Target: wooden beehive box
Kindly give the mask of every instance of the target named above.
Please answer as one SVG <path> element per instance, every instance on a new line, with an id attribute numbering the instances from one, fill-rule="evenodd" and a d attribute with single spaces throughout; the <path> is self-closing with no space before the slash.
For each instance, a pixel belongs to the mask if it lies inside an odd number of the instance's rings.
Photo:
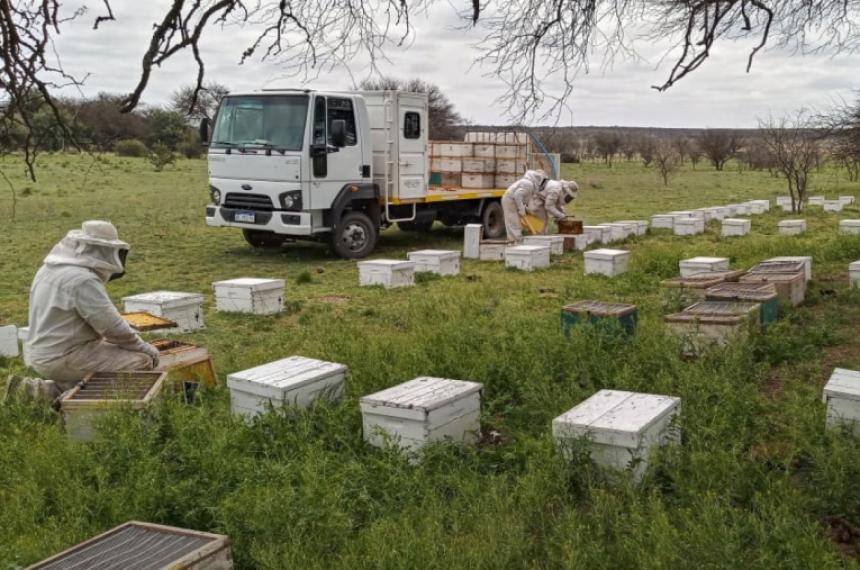
<path id="1" fill-rule="evenodd" d="M 570 337 L 571 329 L 578 324 L 587 322 L 597 326 L 618 327 L 627 334 L 631 335 L 635 332 L 638 311 L 635 305 L 623 303 L 610 303 L 592 300 L 585 300 L 564 306 L 561 311 L 561 322 L 562 330 L 566 337 Z"/>
<path id="2" fill-rule="evenodd" d="M 178 332 L 189 332 L 205 328 L 203 312 L 203 294 L 168 291 L 155 291 L 131 296 L 123 298 L 124 312 L 129 313 L 143 311 L 161 317 L 177 322 Z"/>
<path id="3" fill-rule="evenodd" d="M 607 240 L 605 233 L 604 236 L 603 243 L 610 243 L 625 240 L 628 236 L 628 228 L 622 225 L 611 223 L 598 224 L 599 227 L 608 228 L 609 230 L 609 236 Z"/>
<path id="4" fill-rule="evenodd" d="M 462 173 L 462 188 L 479 189 L 489 189 L 494 187 L 495 183 L 495 176 L 491 173 Z"/>
<path id="5" fill-rule="evenodd" d="M 802 219 L 797 219 L 795 220 L 783 220 L 777 223 L 780 235 L 800 235 L 806 231 L 806 221 Z"/>
<path id="6" fill-rule="evenodd" d="M 480 224 L 467 224 L 464 229 L 464 242 L 463 257 L 467 259 L 480 259 L 480 246 L 482 235 L 483 226 Z"/>
<path id="7" fill-rule="evenodd" d="M 831 428 L 847 427 L 855 436 L 860 436 L 860 372 L 846 369 L 836 368 L 823 389 L 823 400 L 826 404 L 827 408 L 826 425 Z"/>
<path id="8" fill-rule="evenodd" d="M 729 269 L 729 258 L 721 257 L 714 257 L 701 256 L 679 261 L 679 268 L 681 277 L 688 277 L 694 274 L 703 272 L 726 271 Z"/>
<path id="9" fill-rule="evenodd" d="M 634 229 L 634 233 L 638 236 L 642 236 L 646 235 L 649 223 L 644 220 L 623 220 L 616 222 L 622 224 L 631 225 Z"/>
<path id="10" fill-rule="evenodd" d="M 71 438 L 83 441 L 89 441 L 94 437 L 96 430 L 95 424 L 98 418 L 111 410 L 123 407 L 139 410 L 144 409 L 159 395 L 168 373 L 162 371 L 122 371 L 118 372 L 98 372 L 89 374 L 74 388 L 62 397 L 60 407 L 64 420 L 66 431 Z"/>
<path id="11" fill-rule="evenodd" d="M 726 237 L 743 236 L 749 234 L 751 227 L 751 222 L 749 219 L 733 218 L 727 218 L 722 221 L 722 236 Z"/>
<path id="12" fill-rule="evenodd" d="M 732 206 L 734 210 L 734 215 L 738 215 L 743 216 L 752 214 L 752 206 L 748 203 L 739 203 L 737 204 L 733 204 Z"/>
<path id="13" fill-rule="evenodd" d="M 844 204 L 838 200 L 826 200 L 821 204 L 825 212 L 842 212 Z"/>
<path id="14" fill-rule="evenodd" d="M 559 234 L 553 235 L 536 235 L 524 236 L 523 241 L 523 245 L 534 245 L 538 246 L 549 247 L 551 255 L 561 255 L 565 252 L 564 241 L 566 236 Z"/>
<path id="15" fill-rule="evenodd" d="M 655 228 L 664 229 L 671 229 L 673 228 L 675 216 L 671 214 L 656 214 L 651 216 L 651 227 Z"/>
<path id="16" fill-rule="evenodd" d="M 269 315 L 281 313 L 283 308 L 285 281 L 281 279 L 257 278 L 245 277 L 214 282 L 212 285 L 216 302 L 216 309 L 220 312 L 245 313 L 260 315 Z"/>
<path id="17" fill-rule="evenodd" d="M 702 234 L 705 230 L 705 223 L 704 219 L 697 217 L 676 217 L 673 226 L 673 231 L 675 235 L 684 236 Z"/>
<path id="18" fill-rule="evenodd" d="M 447 157 L 435 157 L 431 159 L 431 170 L 437 172 L 447 172 L 460 173 L 463 169 L 463 162 L 461 158 Z"/>
<path id="19" fill-rule="evenodd" d="M 811 281 L 813 273 L 813 256 L 777 256 L 766 260 L 762 263 L 781 262 L 797 262 L 802 263 L 805 274 L 805 278 L 807 282 Z"/>
<path id="20" fill-rule="evenodd" d="M 584 253 L 585 269 L 585 274 L 601 274 L 610 277 L 614 277 L 622 274 L 627 271 L 630 255 L 628 251 L 612 249 L 596 249 Z"/>
<path id="21" fill-rule="evenodd" d="M 693 305 L 682 312 L 668 315 L 664 319 L 671 330 L 684 339 L 684 352 L 688 354 L 697 354 L 705 347 L 712 344 L 723 345 L 727 343 L 733 338 L 745 335 L 760 324 L 760 304 L 754 303 L 704 301 Z"/>
<path id="22" fill-rule="evenodd" d="M 769 201 L 763 200 L 755 200 L 747 202 L 748 207 L 749 205 L 750 214 L 754 215 L 758 215 L 763 214 L 769 210 Z"/>
<path id="23" fill-rule="evenodd" d="M 813 206 L 822 206 L 826 199 L 824 195 L 817 195 L 813 196 L 808 196 L 807 201 L 808 205 Z"/>
<path id="24" fill-rule="evenodd" d="M 583 225 L 583 231 L 588 237 L 590 243 L 599 243 L 604 244 L 612 241 L 612 229 L 608 227 L 600 225 L 599 226 L 589 225 Z"/>
<path id="25" fill-rule="evenodd" d="M 492 158 L 472 158 L 468 159 L 463 159 L 462 164 L 462 171 L 468 173 L 487 173 L 491 174 L 496 172 L 496 161 Z"/>
<path id="26" fill-rule="evenodd" d="M 415 272 L 428 272 L 443 276 L 452 276 L 460 274 L 460 252 L 456 251 L 427 249 L 407 253 L 408 260 L 415 264 Z"/>
<path id="27" fill-rule="evenodd" d="M 680 398 L 615 390 L 601 390 L 592 396 L 553 420 L 552 425 L 553 436 L 562 454 L 568 458 L 575 440 L 588 440 L 592 461 L 605 468 L 617 470 L 630 470 L 634 480 L 639 481 L 647 469 L 650 456 L 656 448 L 669 444 L 679 444 L 681 440 L 681 431 L 675 420 L 680 414 Z"/>
<path id="28" fill-rule="evenodd" d="M 230 391 L 231 409 L 234 413 L 248 417 L 266 412 L 270 407 L 277 408 L 285 406 L 307 407 L 319 398 L 338 399 L 342 396 L 347 370 L 345 365 L 298 356 L 293 356 L 246 370 L 229 374 L 227 378 L 227 385 Z"/>
<path id="29" fill-rule="evenodd" d="M 661 286 L 679 293 L 690 296 L 690 300 L 694 299 L 701 300 L 705 299 L 705 292 L 708 288 L 725 282 L 723 275 L 724 272 L 703 272 L 685 277 L 678 277 L 661 281 Z"/>
<path id="30" fill-rule="evenodd" d="M 572 235 L 568 234 L 563 234 L 563 247 L 565 252 L 574 251 L 584 251 L 589 244 L 589 236 L 586 234 L 576 234 Z"/>
<path id="31" fill-rule="evenodd" d="M 494 187 L 502 189 L 507 189 L 519 179 L 518 175 L 512 174 L 500 173 L 496 172 L 494 180 Z"/>
<path id="32" fill-rule="evenodd" d="M 27 570 L 134 570 L 232 570 L 233 566 L 230 540 L 228 536 L 137 521 L 130 521 L 68 549 L 50 558 L 31 566 Z"/>
<path id="33" fill-rule="evenodd" d="M 505 249 L 510 245 L 510 242 L 503 240 L 483 240 L 480 244 L 479 259 L 482 261 L 503 261 Z"/>
<path id="34" fill-rule="evenodd" d="M 413 286 L 415 283 L 414 278 L 415 264 L 410 261 L 379 259 L 367 261 L 358 262 L 360 286 L 373 286 L 380 285 L 387 289 Z"/>
<path id="35" fill-rule="evenodd" d="M 805 298 L 806 286 L 806 277 L 805 266 L 804 262 L 784 261 L 765 261 L 752 268 L 740 281 L 750 283 L 771 283 L 775 286 L 780 299 L 784 302 L 797 306 L 802 303 Z"/>
<path id="36" fill-rule="evenodd" d="M 860 219 L 847 219 L 839 221 L 840 232 L 844 234 L 848 234 L 855 235 L 860 234 Z"/>
<path id="37" fill-rule="evenodd" d="M 768 324 L 776 320 L 779 313 L 779 300 L 776 288 L 772 283 L 730 283 L 726 282 L 712 286 L 705 291 L 705 299 L 710 301 L 759 303 L 761 305 L 760 312 L 760 319 L 762 324 Z"/>
<path id="38" fill-rule="evenodd" d="M 549 267 L 550 263 L 550 247 L 543 245 L 522 245 L 518 246 L 510 246 L 505 249 L 504 256 L 506 267 L 527 271 Z"/>
<path id="39" fill-rule="evenodd" d="M 0 328 L 0 357 L 5 357 L 9 358 L 18 356 L 19 352 L 18 339 L 18 328 L 14 325 L 2 325 Z"/>
<path id="40" fill-rule="evenodd" d="M 849 264 L 849 283 L 851 287 L 860 287 L 860 261 L 856 261 Z"/>
<path id="41" fill-rule="evenodd" d="M 158 370 L 169 372 L 170 379 L 179 382 L 196 384 L 201 383 L 214 388 L 217 384 L 217 378 L 211 356 L 206 348 L 189 343 L 170 339 L 159 339 L 150 342 L 159 350 L 160 356 Z"/>
<path id="42" fill-rule="evenodd" d="M 363 421 L 363 431 L 365 440 L 372 445 L 381 447 L 388 443 L 410 450 L 416 450 L 431 442 L 450 441 L 461 443 L 473 443 L 478 440 L 480 432 L 480 407 L 482 384 L 467 381 L 427 377 L 419 377 L 410 381 L 361 398 L 360 405 Z"/>

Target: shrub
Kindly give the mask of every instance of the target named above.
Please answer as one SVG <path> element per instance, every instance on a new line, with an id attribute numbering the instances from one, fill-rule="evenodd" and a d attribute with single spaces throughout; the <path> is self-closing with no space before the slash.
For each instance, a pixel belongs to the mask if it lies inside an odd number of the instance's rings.
<path id="1" fill-rule="evenodd" d="M 203 155 L 203 151 L 200 143 L 190 141 L 179 144 L 178 151 L 188 159 L 200 159 Z"/>
<path id="2" fill-rule="evenodd" d="M 118 141 L 114 145 L 114 150 L 117 155 L 125 157 L 146 157 L 150 151 L 142 141 L 135 139 L 126 139 Z"/>
<path id="3" fill-rule="evenodd" d="M 165 166 L 175 164 L 175 156 L 173 152 L 163 144 L 155 144 L 152 149 L 149 159 L 151 163 L 154 167 L 156 172 L 161 172 Z"/>

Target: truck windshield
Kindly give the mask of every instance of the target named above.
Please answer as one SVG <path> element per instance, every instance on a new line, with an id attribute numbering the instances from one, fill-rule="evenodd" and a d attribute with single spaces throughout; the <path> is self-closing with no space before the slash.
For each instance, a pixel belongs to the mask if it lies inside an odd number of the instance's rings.
<path id="1" fill-rule="evenodd" d="M 241 147 L 265 147 L 281 150 L 298 151 L 302 149 L 308 108 L 308 97 L 304 95 L 255 95 L 226 97 L 220 105 L 210 146 L 214 148 Z"/>

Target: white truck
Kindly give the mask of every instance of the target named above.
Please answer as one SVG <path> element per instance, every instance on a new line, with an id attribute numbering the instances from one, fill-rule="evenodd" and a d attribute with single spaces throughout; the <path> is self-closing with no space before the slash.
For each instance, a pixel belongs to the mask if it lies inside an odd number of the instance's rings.
<path id="1" fill-rule="evenodd" d="M 209 137 L 210 125 L 205 119 L 200 126 L 201 139 L 208 144 L 208 171 L 211 203 L 206 207 L 206 224 L 215 227 L 240 227 L 247 242 L 254 247 L 278 247 L 289 239 L 329 240 L 339 257 L 362 258 L 373 252 L 380 230 L 395 222 L 403 231 L 428 231 L 436 219 L 448 225 L 482 222 L 486 239 L 502 237 L 505 232 L 500 200 L 507 184 L 477 184 L 478 188 L 467 188 L 432 179 L 428 146 L 428 102 L 425 94 L 391 91 L 369 92 L 327 92 L 307 90 L 276 90 L 228 95 L 222 100 Z"/>

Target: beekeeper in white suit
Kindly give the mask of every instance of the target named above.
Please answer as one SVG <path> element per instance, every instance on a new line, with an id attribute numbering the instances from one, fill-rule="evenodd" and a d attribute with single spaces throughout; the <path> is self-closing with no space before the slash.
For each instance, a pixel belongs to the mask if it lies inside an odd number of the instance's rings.
<path id="1" fill-rule="evenodd" d="M 129 244 L 119 240 L 116 228 L 107 221 L 86 221 L 80 230 L 72 230 L 52 249 L 34 278 L 30 293 L 29 316 L 29 333 L 26 343 L 26 363 L 46 379 L 53 380 L 61 390 L 70 389 L 87 374 L 93 372 L 128 370 L 150 370 L 159 364 L 159 352 L 155 347 L 143 341 L 135 331 L 120 315 L 107 294 L 105 283 L 124 275 Z"/>
<path id="2" fill-rule="evenodd" d="M 557 180 L 549 180 L 545 185 L 543 190 L 536 194 L 535 207 L 528 211 L 545 222 L 551 217 L 556 222 L 566 217 L 565 207 L 576 198 L 578 191 L 578 186 L 575 181 Z M 545 223 L 544 228 L 544 233 L 549 233 L 549 223 Z"/>
<path id="3" fill-rule="evenodd" d="M 529 170 L 518 180 L 508 187 L 501 200 L 504 216 L 507 236 L 507 240 L 519 243 L 522 239 L 522 225 L 521 218 L 527 214 L 527 207 L 543 187 L 547 180 L 546 174 L 539 170 Z"/>

